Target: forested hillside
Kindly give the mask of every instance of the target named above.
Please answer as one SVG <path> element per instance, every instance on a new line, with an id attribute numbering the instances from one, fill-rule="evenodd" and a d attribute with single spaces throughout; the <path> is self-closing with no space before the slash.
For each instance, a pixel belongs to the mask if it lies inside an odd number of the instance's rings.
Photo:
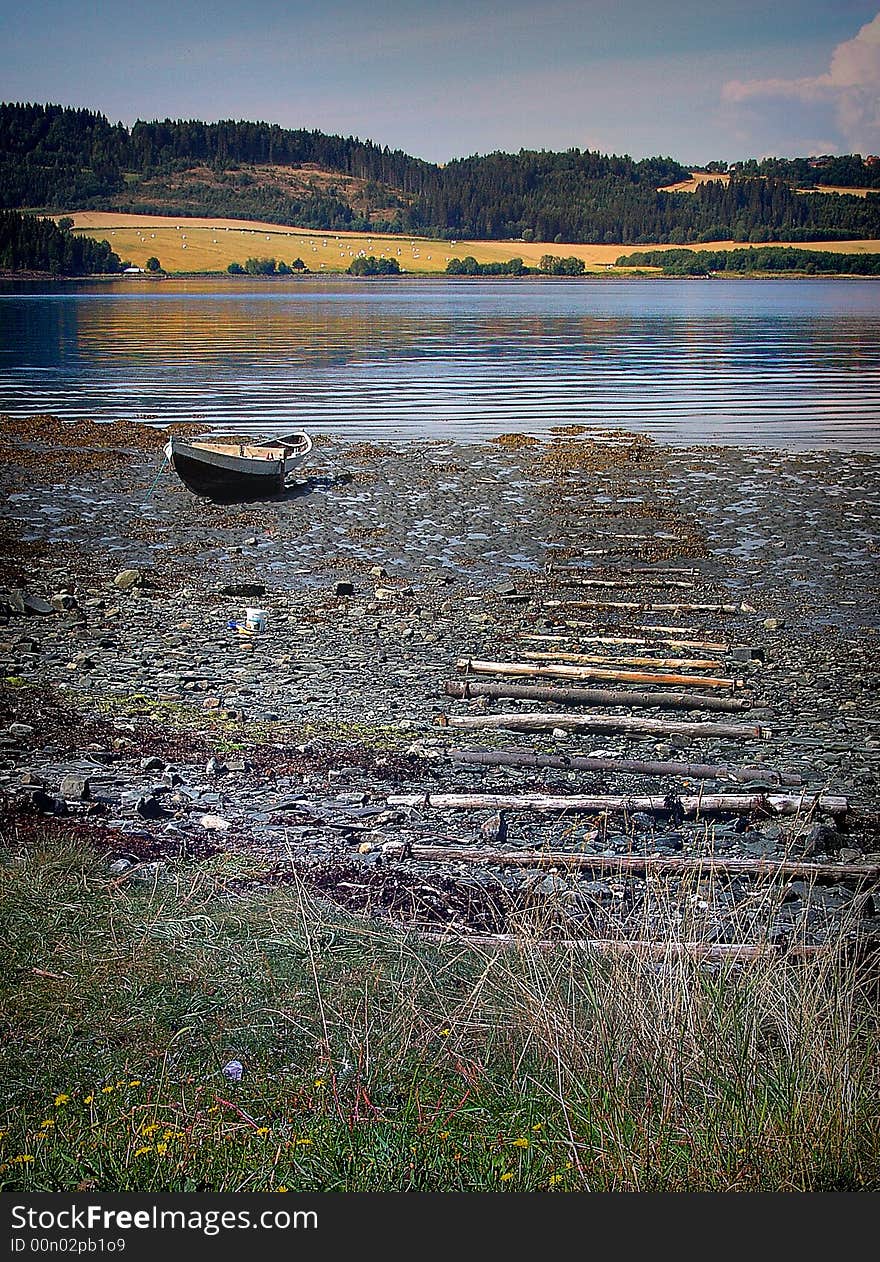
<path id="1" fill-rule="evenodd" d="M 671 158 L 634 159 L 585 151 L 499 153 L 453 161 L 442 167 L 367 141 L 263 123 L 182 121 L 138 122 L 130 129 L 95 112 L 52 105 L 0 104 L 0 206 L 55 211 L 94 209 L 250 218 L 315 228 L 415 232 L 448 238 L 509 239 L 593 243 L 684 243 L 726 239 L 760 242 L 880 237 L 880 198 L 796 193 L 805 184 L 845 179 L 850 186 L 876 187 L 877 167 L 856 156 L 834 159 L 819 170 L 812 159 L 771 160 L 732 167 L 729 183 L 708 182 L 692 193 L 659 192 L 657 187 L 689 178 L 689 171 Z"/>
<path id="2" fill-rule="evenodd" d="M 70 230 L 70 221 L 62 220 L 57 226 L 53 221 L 11 211 L 0 211 L 0 271 L 31 271 L 70 276 L 119 272 L 122 267 L 121 261 L 106 241 L 96 241 L 86 236 L 74 235 Z"/>

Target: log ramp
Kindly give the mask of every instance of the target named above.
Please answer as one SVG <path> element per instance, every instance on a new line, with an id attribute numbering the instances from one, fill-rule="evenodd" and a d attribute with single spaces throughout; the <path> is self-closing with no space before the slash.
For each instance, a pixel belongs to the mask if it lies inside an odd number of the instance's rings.
<path id="1" fill-rule="evenodd" d="M 518 605 L 513 632 L 525 659 L 459 658 L 454 665 L 460 678 L 444 681 L 444 695 L 458 701 L 546 703 L 554 710 L 440 714 L 437 719 L 441 731 L 500 730 L 522 734 L 622 732 L 635 739 L 660 736 L 682 739 L 767 740 L 773 733 L 756 722 L 674 721 L 631 713 L 643 709 L 741 713 L 753 706 L 743 679 L 723 669 L 734 634 L 678 625 L 673 619 L 689 614 L 741 617 L 757 613 L 748 603 L 699 597 L 700 570 L 694 566 L 623 565 L 617 562 L 613 574 L 572 566 L 561 573 L 548 562 L 543 590 L 506 596 Z M 674 821 L 732 817 L 844 820 L 850 807 L 846 798 L 829 792 L 807 792 L 801 776 L 762 765 L 549 753 L 533 748 L 452 748 L 430 753 L 432 769 L 442 766 L 443 792 L 389 794 L 386 806 L 428 816 L 434 810 L 473 812 L 472 831 L 487 812 L 592 817 L 601 823 L 611 816 L 639 812 Z M 866 899 L 880 878 L 880 864 L 696 855 L 586 853 L 582 845 L 599 837 L 599 829 L 578 829 L 579 849 L 505 847 L 504 841 L 468 842 L 468 837 L 445 836 L 442 844 L 386 843 L 387 854 L 416 861 L 456 865 L 461 869 L 522 868 L 623 879 L 724 880 L 855 885 Z M 743 963 L 765 959 L 818 960 L 841 951 L 841 945 L 815 945 L 791 941 L 726 942 L 613 938 L 545 938 L 506 934 L 465 933 L 453 928 L 418 934 L 421 939 L 492 951 L 569 949 L 642 958 L 652 962 Z M 478 767 L 628 774 L 664 780 L 664 792 L 641 794 L 455 792 L 454 769 Z M 678 793 L 668 782 L 702 780 L 747 786 L 741 791 Z M 660 589 L 687 592 L 681 601 L 644 595 Z M 523 603 L 541 606 L 540 623 L 524 614 Z M 582 556 L 611 556 L 614 549 L 585 548 Z M 635 618 L 671 614 L 662 624 Z M 563 598 L 552 588 L 585 589 Z M 612 628 L 595 621 L 610 614 L 616 621 Z M 736 661 L 750 660 L 750 650 L 739 650 Z"/>

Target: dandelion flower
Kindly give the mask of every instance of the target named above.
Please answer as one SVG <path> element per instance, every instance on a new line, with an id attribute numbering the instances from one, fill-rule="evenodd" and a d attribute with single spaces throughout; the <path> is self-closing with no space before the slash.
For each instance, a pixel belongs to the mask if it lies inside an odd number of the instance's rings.
<path id="1" fill-rule="evenodd" d="M 168 1143 L 158 1143 L 156 1146 L 156 1151 L 158 1155 L 163 1156 L 167 1154 L 168 1148 Z"/>
<path id="2" fill-rule="evenodd" d="M 95 1099 L 94 1095 L 90 1094 L 84 1098 L 83 1104 L 90 1105 L 94 1103 Z"/>
<path id="3" fill-rule="evenodd" d="M 324 1081 L 321 1077 L 314 1080 L 314 1088 L 320 1088 L 324 1086 Z"/>
<path id="4" fill-rule="evenodd" d="M 450 1035 L 451 1031 L 449 1028 L 444 1028 L 439 1031 L 440 1037 L 447 1037 Z"/>
<path id="5" fill-rule="evenodd" d="M 439 1133 L 438 1138 L 441 1140 L 445 1140 L 449 1138 L 450 1133 L 448 1130 Z"/>
<path id="6" fill-rule="evenodd" d="M 563 1176 L 560 1174 L 555 1174 L 550 1177 L 549 1182 L 550 1185 L 554 1185 L 561 1182 Z"/>
<path id="7" fill-rule="evenodd" d="M 54 1119 L 45 1119 L 41 1124 L 41 1129 L 46 1130 L 54 1127 L 55 1125 Z"/>
<path id="8" fill-rule="evenodd" d="M 101 1089 L 101 1094 L 108 1094 L 114 1092 L 114 1087 L 111 1085 L 107 1085 Z"/>
<path id="9" fill-rule="evenodd" d="M 288 1187 L 284 1185 L 279 1185 L 275 1190 L 280 1193 L 284 1193 L 288 1192 Z"/>
<path id="10" fill-rule="evenodd" d="M 269 1134 L 269 1127 L 259 1127 L 256 1131 L 256 1136 L 264 1136 Z"/>
<path id="11" fill-rule="evenodd" d="M 296 1141 L 300 1145 L 309 1146 L 313 1144 L 313 1140 L 311 1138 L 305 1137 Z"/>
<path id="12" fill-rule="evenodd" d="M 543 1125 L 541 1123 L 537 1123 L 532 1126 L 532 1132 L 537 1133 L 543 1129 Z"/>
<path id="13" fill-rule="evenodd" d="M 22 1154 L 11 1159 L 10 1164 L 20 1164 L 18 1165 L 33 1163 L 35 1159 L 33 1155 L 29 1154 Z"/>
<path id="14" fill-rule="evenodd" d="M 514 1176 L 513 1172 L 504 1172 L 500 1177 L 500 1182 L 506 1182 L 512 1180 Z"/>
<path id="15" fill-rule="evenodd" d="M 529 1146 L 529 1140 L 525 1137 L 519 1137 L 512 1142 L 514 1147 L 522 1149 L 527 1149 Z"/>
<path id="16" fill-rule="evenodd" d="M 143 1146 L 137 1149 L 134 1154 L 134 1158 L 146 1154 L 153 1150 L 151 1145 L 146 1145 L 148 1146 Z"/>
<path id="17" fill-rule="evenodd" d="M 141 1080 L 132 1080 L 127 1084 L 131 1088 L 135 1088 L 141 1085 Z"/>
<path id="18" fill-rule="evenodd" d="M 153 1135 L 159 1128 L 159 1124 L 157 1123 L 143 1125 L 140 1129 L 140 1133 L 145 1136 Z"/>
<path id="19" fill-rule="evenodd" d="M 59 1093 L 55 1098 L 54 1103 L 57 1108 L 68 1103 L 70 1099 L 70 1095 L 63 1093 Z"/>

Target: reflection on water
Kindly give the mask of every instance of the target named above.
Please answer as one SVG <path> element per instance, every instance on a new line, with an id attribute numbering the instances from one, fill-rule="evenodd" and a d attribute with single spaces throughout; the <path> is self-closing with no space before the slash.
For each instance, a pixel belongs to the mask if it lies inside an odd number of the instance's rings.
<path id="1" fill-rule="evenodd" d="M 640 430 L 662 440 L 876 450 L 880 368 L 880 288 L 877 281 L 631 281 L 581 282 L 264 282 L 122 282 L 38 286 L 11 282 L 0 287 L 0 410 L 18 415 L 47 411 L 67 416 L 148 417 L 161 421 L 191 420 L 255 431 L 301 427 L 359 438 L 387 439 L 440 435 L 470 440 L 516 429 L 544 435 L 554 425 L 578 423 Z"/>

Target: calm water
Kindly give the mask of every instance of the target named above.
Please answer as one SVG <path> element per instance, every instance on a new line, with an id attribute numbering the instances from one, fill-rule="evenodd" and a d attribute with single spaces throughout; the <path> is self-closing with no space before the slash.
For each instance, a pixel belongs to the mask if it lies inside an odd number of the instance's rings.
<path id="1" fill-rule="evenodd" d="M 488 282 L 296 283 L 179 282 L 48 285 L 10 283 L 0 286 L 0 411 L 21 415 L 44 411 L 72 417 L 190 420 L 254 431 L 299 427 L 374 440 L 442 435 L 470 441 L 513 430 L 544 434 L 553 426 L 576 423 L 643 431 L 660 440 L 877 451 L 880 446 L 880 282 L 868 280 Z"/>

